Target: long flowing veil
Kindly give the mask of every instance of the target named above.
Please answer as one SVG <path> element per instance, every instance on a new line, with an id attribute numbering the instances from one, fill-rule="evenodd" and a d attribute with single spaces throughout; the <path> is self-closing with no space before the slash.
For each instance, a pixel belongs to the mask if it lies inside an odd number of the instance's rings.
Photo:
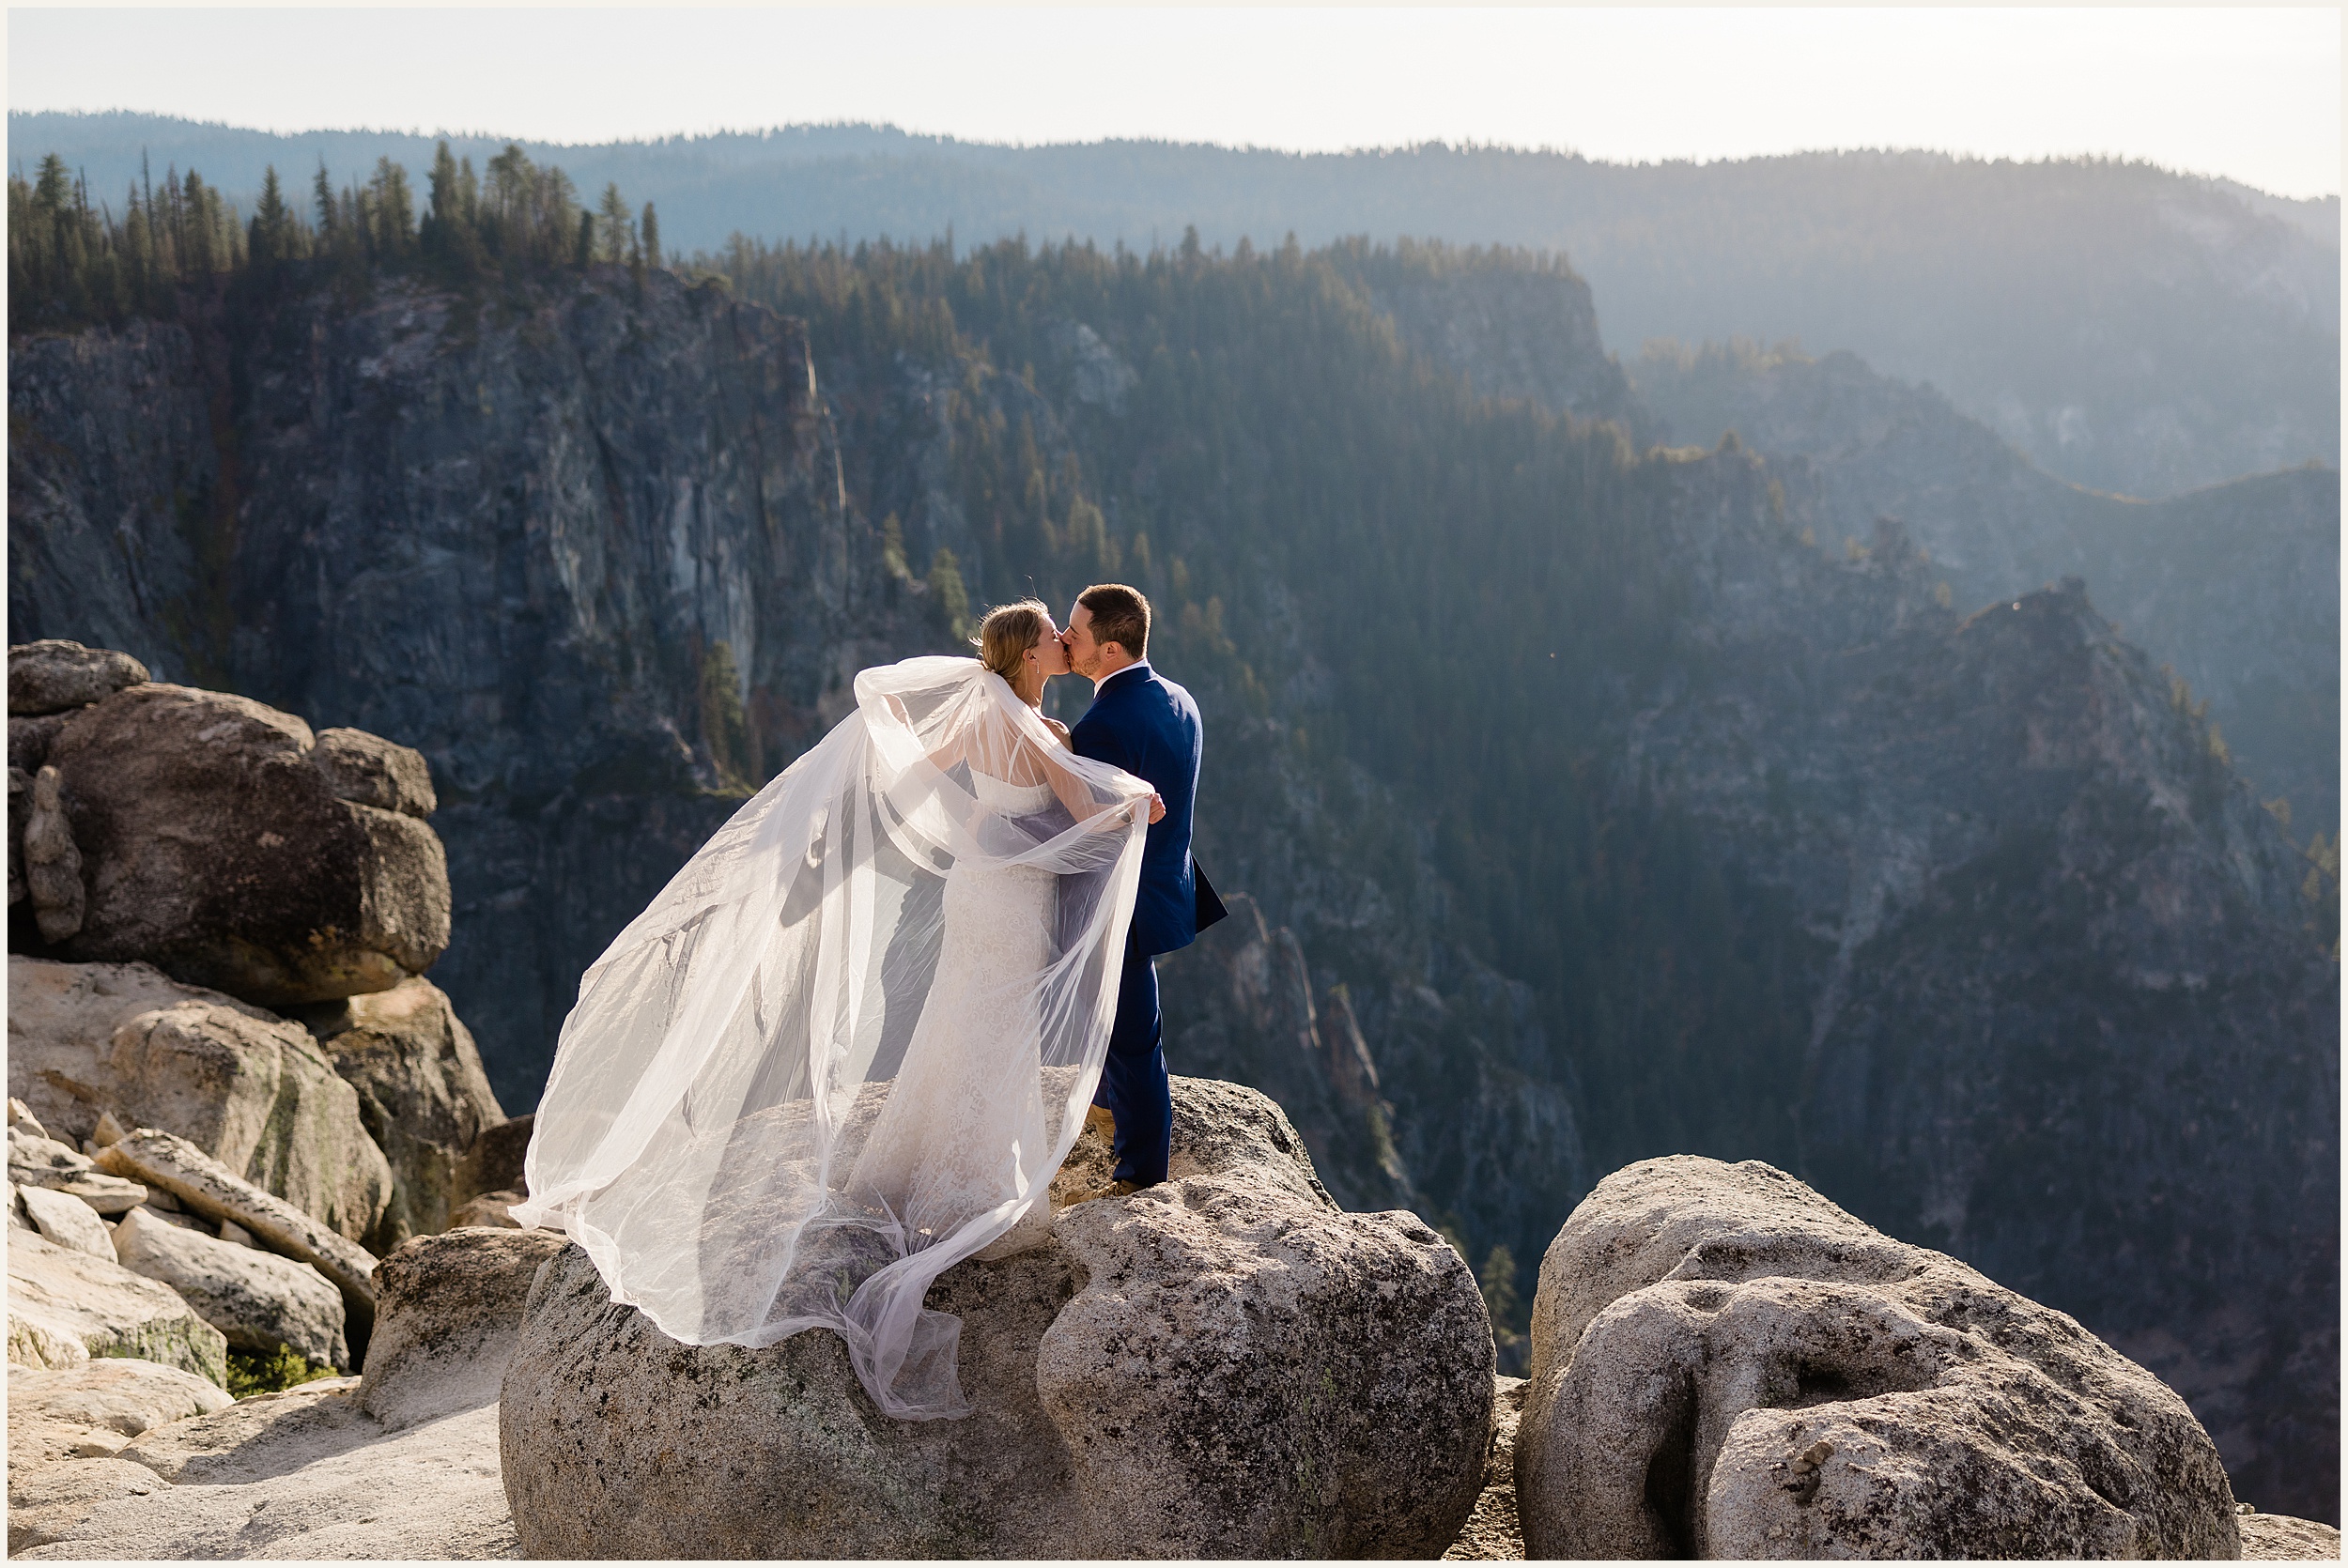
<path id="1" fill-rule="evenodd" d="M 840 1332 L 860 1378 L 883 1411 L 911 1420 L 966 1414 L 954 1366 L 959 1319 L 923 1308 L 925 1290 L 948 1267 L 1048 1218 L 1047 1186 L 1079 1131 L 1106 1049 L 1143 847 L 1149 786 L 1122 771 L 1071 755 L 1001 680 L 969 658 L 924 657 L 860 672 L 856 711 L 728 821 L 585 974 L 535 1119 L 519 1223 L 564 1229 L 590 1253 L 613 1293 L 679 1342 L 764 1346 L 813 1326 Z"/>

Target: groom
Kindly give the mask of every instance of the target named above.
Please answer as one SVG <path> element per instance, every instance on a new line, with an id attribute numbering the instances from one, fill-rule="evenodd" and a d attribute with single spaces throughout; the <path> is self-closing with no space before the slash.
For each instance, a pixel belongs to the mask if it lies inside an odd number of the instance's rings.
<path id="1" fill-rule="evenodd" d="M 1201 929 L 1225 914 L 1209 884 L 1196 873 L 1190 852 L 1193 807 L 1200 760 L 1201 728 L 1197 710 L 1187 690 L 1157 674 L 1146 660 L 1151 609 L 1138 590 L 1104 583 L 1079 593 L 1063 638 L 1074 672 L 1094 681 L 1094 701 L 1070 733 L 1075 753 L 1120 767 L 1151 784 L 1165 803 L 1164 815 L 1148 829 L 1139 886 L 1128 935 L 1113 1031 L 1094 1102 L 1115 1117 L 1116 1191 L 1125 1194 L 1166 1178 L 1172 1115 L 1152 956 L 1187 945 Z"/>

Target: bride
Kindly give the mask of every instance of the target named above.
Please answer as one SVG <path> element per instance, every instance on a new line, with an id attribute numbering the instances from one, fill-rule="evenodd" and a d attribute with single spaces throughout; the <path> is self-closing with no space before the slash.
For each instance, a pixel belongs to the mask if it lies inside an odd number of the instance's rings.
<path id="1" fill-rule="evenodd" d="M 615 1300 L 640 1308 L 673 1340 L 764 1346 L 811 1327 L 836 1330 L 874 1403 L 889 1416 L 919 1420 L 966 1414 L 954 1366 L 960 1320 L 922 1306 L 928 1285 L 957 1261 L 1008 1255 L 1044 1237 L 1050 1179 L 1082 1128 L 1108 1042 L 1147 825 L 1160 807 L 1145 781 L 1068 750 L 1065 730 L 1039 713 L 1044 683 L 1070 667 L 1045 607 L 1027 600 L 986 616 L 978 658 L 922 657 L 858 673 L 856 711 L 721 827 L 585 975 L 536 1115 L 518 1222 L 564 1229 L 594 1258 Z"/>

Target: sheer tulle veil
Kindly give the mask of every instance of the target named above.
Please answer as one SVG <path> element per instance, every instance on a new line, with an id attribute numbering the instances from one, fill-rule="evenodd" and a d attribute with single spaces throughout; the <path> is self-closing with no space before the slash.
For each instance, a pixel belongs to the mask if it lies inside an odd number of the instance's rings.
<path id="1" fill-rule="evenodd" d="M 519 1222 L 565 1230 L 595 1260 L 615 1300 L 637 1306 L 678 1342 L 765 1346 L 811 1327 L 836 1330 L 876 1405 L 901 1419 L 965 1414 L 953 1363 L 960 1321 L 922 1306 L 932 1281 L 981 1248 L 1012 1246 L 1048 1219 L 1047 1185 L 1078 1132 L 1105 1053 L 1143 847 L 1148 784 L 1067 751 L 1004 682 L 973 660 L 928 656 L 859 673 L 855 712 L 734 815 L 585 974 L 535 1119 Z"/>

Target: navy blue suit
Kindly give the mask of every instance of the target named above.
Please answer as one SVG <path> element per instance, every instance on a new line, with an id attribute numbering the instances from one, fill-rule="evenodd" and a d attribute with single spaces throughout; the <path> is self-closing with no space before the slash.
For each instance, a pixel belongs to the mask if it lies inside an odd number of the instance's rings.
<path id="1" fill-rule="evenodd" d="M 1108 1107 L 1115 1119 L 1116 1178 L 1146 1186 L 1166 1180 L 1172 1115 L 1152 956 L 1188 945 L 1197 934 L 1201 899 L 1191 854 L 1193 808 L 1201 750 L 1201 724 L 1188 691 L 1156 674 L 1145 659 L 1102 682 L 1090 707 L 1070 732 L 1075 753 L 1111 764 L 1148 781 L 1166 803 L 1164 818 L 1148 828 L 1140 883 L 1129 931 L 1113 1031 L 1094 1103 Z"/>

